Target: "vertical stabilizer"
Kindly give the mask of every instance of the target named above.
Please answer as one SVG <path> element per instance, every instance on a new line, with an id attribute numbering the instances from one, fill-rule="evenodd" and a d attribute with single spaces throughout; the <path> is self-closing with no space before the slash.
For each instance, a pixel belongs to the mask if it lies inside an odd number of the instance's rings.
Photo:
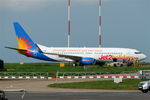
<path id="1" fill-rule="evenodd" d="M 16 38 L 18 43 L 18 47 L 19 49 L 28 50 L 36 50 L 40 52 L 41 52 L 40 48 L 36 45 L 38 44 L 35 44 L 25 31 L 21 26 L 19 23 L 15 22 L 14 21 L 14 26 L 16 34 Z"/>

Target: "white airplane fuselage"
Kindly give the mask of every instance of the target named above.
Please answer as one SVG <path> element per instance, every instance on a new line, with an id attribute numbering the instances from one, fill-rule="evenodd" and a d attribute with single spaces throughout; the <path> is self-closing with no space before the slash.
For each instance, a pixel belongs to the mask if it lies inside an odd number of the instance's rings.
<path id="1" fill-rule="evenodd" d="M 139 51 L 134 49 L 122 48 L 85 48 L 87 47 L 82 48 L 68 47 L 70 48 L 66 47 L 67 48 L 63 47 L 48 47 L 40 45 L 38 45 L 40 49 L 44 52 L 45 52 L 45 55 L 49 57 L 58 61 L 67 61 L 65 62 L 69 61 L 73 61 L 75 60 L 65 57 L 66 58 L 62 57 L 59 57 L 59 55 L 78 56 L 76 57 L 87 58 L 93 58 L 97 61 L 103 62 L 103 61 L 107 62 L 111 62 L 115 59 L 120 60 L 132 61 L 136 59 L 140 60 L 139 61 L 144 59 L 147 57 Z"/>

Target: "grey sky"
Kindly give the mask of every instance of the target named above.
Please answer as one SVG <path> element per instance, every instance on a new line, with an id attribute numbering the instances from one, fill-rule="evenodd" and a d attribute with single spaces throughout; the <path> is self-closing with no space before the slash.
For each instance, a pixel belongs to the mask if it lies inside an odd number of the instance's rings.
<path id="1" fill-rule="evenodd" d="M 40 62 L 42 61 L 29 58 L 25 57 L 19 54 L 14 51 L 5 49 L 5 46 L 17 47 L 16 38 L 12 22 L 17 21 L 23 26 L 26 31 L 34 41 L 38 43 L 43 45 L 56 47 L 59 46 L 67 46 L 67 0 L 0 0 L 0 58 L 8 62 Z M 150 29 L 150 0 L 102 0 L 102 34 L 103 42 L 102 40 L 103 47 L 121 47 L 138 49 L 148 56 L 147 60 L 144 61 L 150 61 Z M 71 0 L 71 46 L 76 47 L 86 46 L 91 47 L 98 47 L 98 0 Z"/>

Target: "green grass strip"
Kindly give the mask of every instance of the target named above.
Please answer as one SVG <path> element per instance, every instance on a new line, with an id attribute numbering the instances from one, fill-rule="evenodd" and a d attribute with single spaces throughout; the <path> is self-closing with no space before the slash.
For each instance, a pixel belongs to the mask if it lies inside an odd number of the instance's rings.
<path id="1" fill-rule="evenodd" d="M 89 67 L 86 71 L 85 69 L 84 71 L 83 66 L 78 66 L 74 67 L 70 65 L 66 64 L 64 68 L 59 67 L 59 64 L 55 63 L 57 64 L 53 63 L 26 63 L 22 65 L 15 63 L 6 63 L 5 66 L 6 69 L 7 67 L 9 73 L 10 72 L 58 72 L 56 71 L 63 72 L 126 72 L 131 71 L 135 72 L 139 70 L 150 70 L 150 66 L 136 67 L 124 67 L 126 66 L 122 67 L 110 67 L 104 66 L 102 67 L 94 65 L 90 66 Z"/>
<path id="2" fill-rule="evenodd" d="M 106 89 L 121 90 L 137 90 L 138 88 L 138 83 L 142 81 L 146 81 L 145 80 L 131 79 L 126 79 L 125 81 L 124 79 L 122 83 L 118 83 L 118 84 L 113 82 L 113 80 L 108 80 L 92 81 L 83 82 L 67 83 L 60 83 L 50 84 L 49 87 L 62 88 L 69 88 L 84 89 Z"/>

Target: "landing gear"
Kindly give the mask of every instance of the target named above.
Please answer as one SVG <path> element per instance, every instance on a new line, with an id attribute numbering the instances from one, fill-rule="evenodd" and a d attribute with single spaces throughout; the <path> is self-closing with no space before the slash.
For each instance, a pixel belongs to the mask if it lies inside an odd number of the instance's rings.
<path id="1" fill-rule="evenodd" d="M 128 61 L 127 66 L 132 66 L 133 63 L 129 62 Z"/>
<path id="2" fill-rule="evenodd" d="M 113 58 L 113 62 L 117 62 L 117 58 Z"/>
<path id="3" fill-rule="evenodd" d="M 100 66 L 104 66 L 105 64 L 105 62 L 96 62 L 95 64 Z"/>

